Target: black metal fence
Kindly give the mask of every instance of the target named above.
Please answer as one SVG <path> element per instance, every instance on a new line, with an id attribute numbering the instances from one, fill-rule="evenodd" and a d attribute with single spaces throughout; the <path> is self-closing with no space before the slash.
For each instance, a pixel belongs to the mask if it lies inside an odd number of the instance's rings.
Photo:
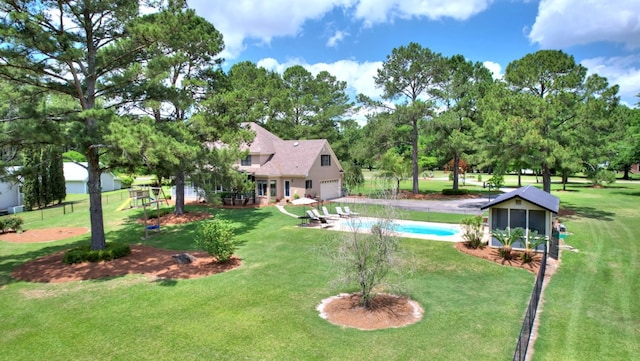
<path id="1" fill-rule="evenodd" d="M 514 361 L 523 361 L 525 360 L 536 315 L 537 310 L 541 294 L 546 270 L 547 251 L 547 247 L 545 246 L 539 270 L 536 279 L 533 291 L 531 295 L 522 326 L 520 334 L 517 341 L 515 352 L 513 358 Z"/>

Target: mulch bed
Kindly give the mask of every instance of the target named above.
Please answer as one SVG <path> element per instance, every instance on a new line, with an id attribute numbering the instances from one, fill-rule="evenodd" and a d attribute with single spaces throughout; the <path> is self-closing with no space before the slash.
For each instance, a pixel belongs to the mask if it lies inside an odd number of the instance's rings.
<path id="1" fill-rule="evenodd" d="M 462 252 L 468 254 L 500 264 L 512 267 L 522 268 L 535 274 L 537 274 L 540 267 L 542 257 L 539 253 L 535 255 L 532 262 L 525 264 L 519 256 L 515 256 L 510 260 L 504 260 L 500 254 L 499 249 L 486 246 L 482 248 L 473 249 L 468 247 L 464 242 L 456 242 L 455 247 Z M 522 254 L 522 252 L 516 251 L 511 252 L 518 255 Z"/>

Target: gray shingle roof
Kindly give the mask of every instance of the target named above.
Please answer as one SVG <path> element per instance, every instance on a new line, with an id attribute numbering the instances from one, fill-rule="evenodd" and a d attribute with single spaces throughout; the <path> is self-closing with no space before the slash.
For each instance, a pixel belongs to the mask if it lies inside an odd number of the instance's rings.
<path id="1" fill-rule="evenodd" d="M 528 186 L 522 187 L 515 190 L 501 195 L 481 207 L 482 210 L 486 209 L 514 198 L 520 198 L 554 213 L 558 213 L 559 209 L 559 198 L 535 187 L 529 184 Z"/>
<path id="2" fill-rule="evenodd" d="M 329 151 L 330 147 L 327 139 L 301 140 L 283 140 L 255 123 L 248 123 L 256 135 L 252 143 L 243 149 L 248 149 L 251 154 L 271 155 L 270 159 L 258 168 L 241 166 L 237 169 L 247 171 L 257 176 L 286 176 L 307 177 L 316 160 L 318 159 L 320 154 L 333 154 Z"/>

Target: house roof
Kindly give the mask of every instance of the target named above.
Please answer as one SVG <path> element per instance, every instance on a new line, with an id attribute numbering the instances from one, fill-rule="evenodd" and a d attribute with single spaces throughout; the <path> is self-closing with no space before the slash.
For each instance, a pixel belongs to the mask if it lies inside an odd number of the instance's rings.
<path id="1" fill-rule="evenodd" d="M 81 181 L 85 182 L 88 181 L 88 169 L 87 171 L 88 163 L 86 162 L 81 162 L 77 163 L 73 162 L 63 162 L 63 169 L 65 181 Z M 117 179 L 111 172 L 103 172 L 103 174 L 107 174 L 111 175 Z"/>
<path id="2" fill-rule="evenodd" d="M 339 167 L 341 167 L 327 140 L 325 139 L 303 140 L 283 140 L 255 123 L 250 123 L 251 129 L 257 133 L 252 144 L 247 146 L 251 154 L 269 155 L 268 160 L 258 168 L 247 166 L 241 166 L 237 169 L 243 170 L 258 176 L 288 176 L 307 177 L 314 163 L 320 154 L 330 154 Z"/>
<path id="3" fill-rule="evenodd" d="M 249 150 L 249 153 L 258 154 L 272 154 L 276 153 L 276 144 L 283 142 L 283 140 L 252 121 L 251 123 L 248 123 L 250 129 L 256 133 L 254 140 L 249 144 L 244 144 L 241 148 L 241 150 Z"/>
<path id="4" fill-rule="evenodd" d="M 558 213 L 559 209 L 559 198 L 535 187 L 529 184 L 528 186 L 522 187 L 515 190 L 501 195 L 481 207 L 482 210 L 489 208 L 515 198 L 520 198 L 554 213 Z"/>
<path id="5" fill-rule="evenodd" d="M 63 162 L 63 169 L 65 181 L 88 181 L 88 172 L 86 168 L 88 164 L 86 162 L 78 164 L 71 162 Z"/>

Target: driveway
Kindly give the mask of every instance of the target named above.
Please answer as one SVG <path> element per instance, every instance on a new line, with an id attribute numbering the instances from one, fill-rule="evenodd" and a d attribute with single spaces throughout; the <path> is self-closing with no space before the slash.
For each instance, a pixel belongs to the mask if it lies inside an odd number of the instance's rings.
<path id="1" fill-rule="evenodd" d="M 364 204 L 387 205 L 408 210 L 430 212 L 455 213 L 473 215 L 479 215 L 483 212 L 479 208 L 490 201 L 488 198 L 458 199 L 460 200 L 424 200 L 402 199 L 379 199 L 352 197 L 343 197 L 331 200 L 333 202 L 338 202 L 346 204 Z M 492 200 L 497 195 L 492 195 Z"/>

